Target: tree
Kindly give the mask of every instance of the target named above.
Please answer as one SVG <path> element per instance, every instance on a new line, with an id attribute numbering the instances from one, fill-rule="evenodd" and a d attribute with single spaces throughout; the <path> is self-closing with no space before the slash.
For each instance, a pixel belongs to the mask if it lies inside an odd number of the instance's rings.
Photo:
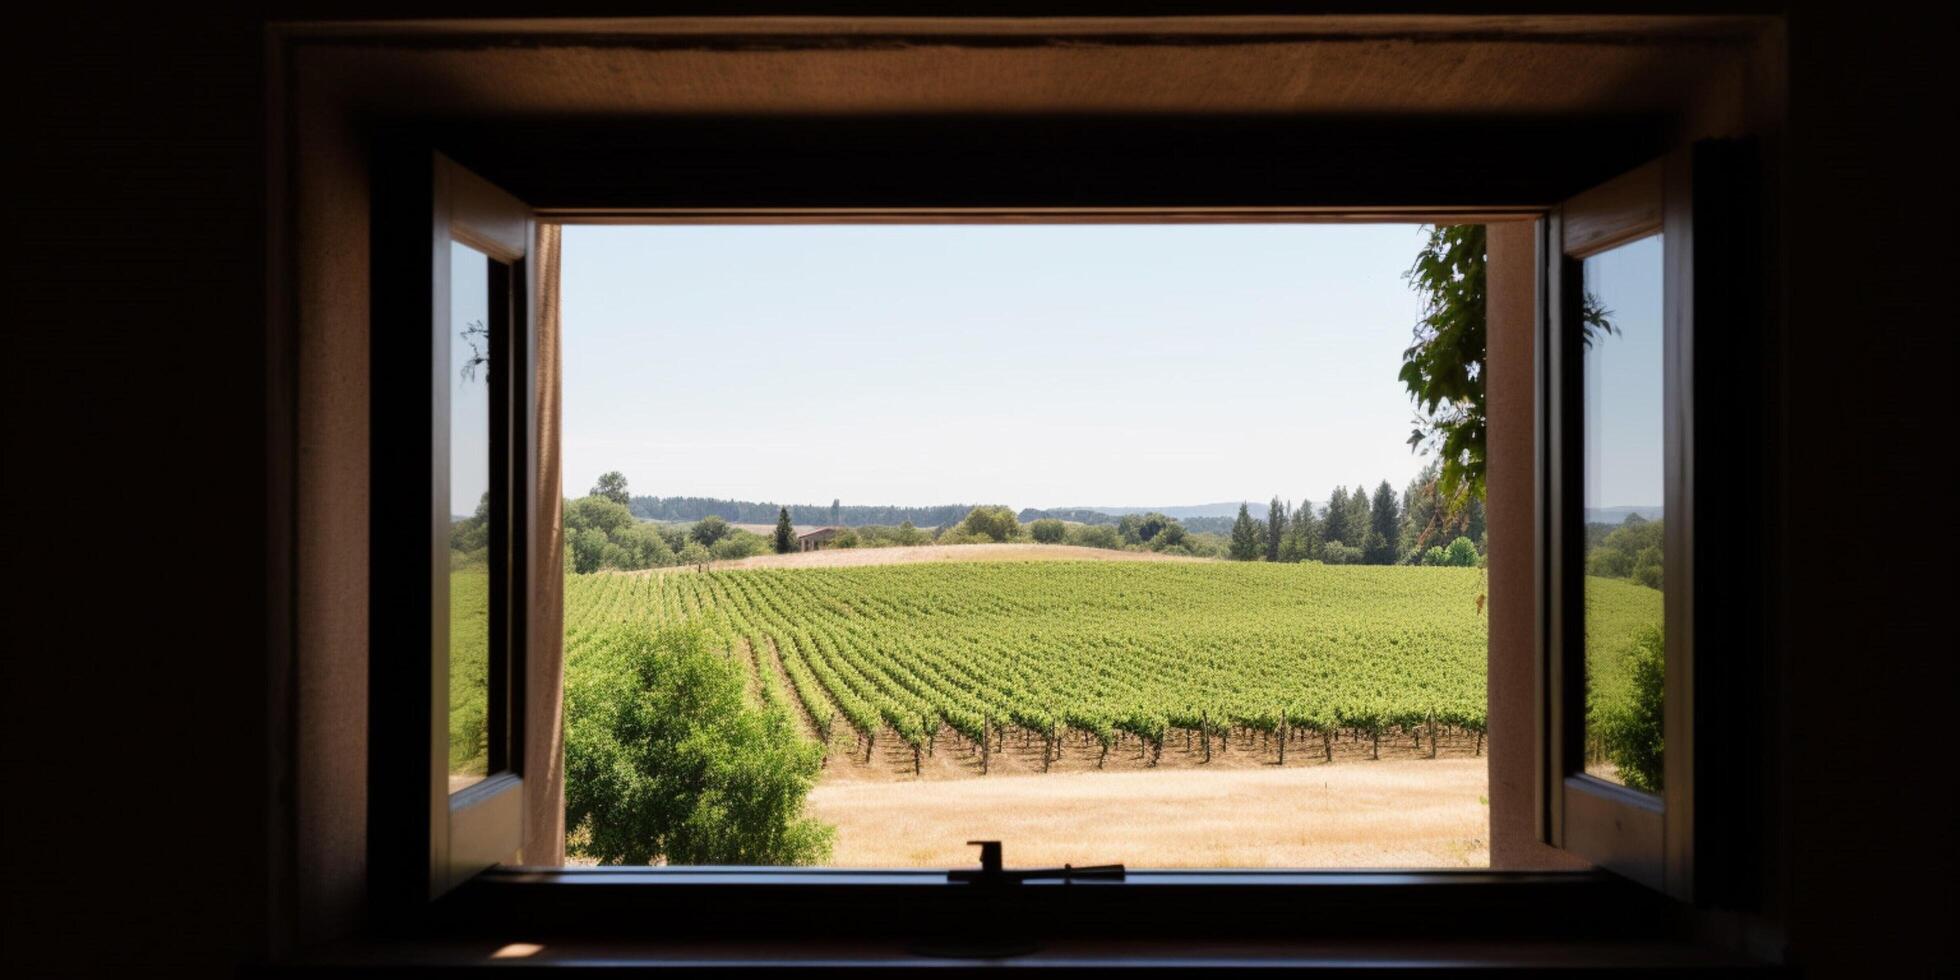
<path id="1" fill-rule="evenodd" d="M 1044 544 L 1056 544 L 1062 541 L 1066 533 L 1066 526 L 1062 521 L 1052 518 L 1043 518 L 1035 521 L 1029 525 L 1029 533 L 1036 542 Z"/>
<path id="2" fill-rule="evenodd" d="M 1266 559 L 1271 562 L 1279 561 L 1281 548 L 1289 523 L 1288 505 L 1276 496 L 1269 503 L 1265 543 L 1265 551 Z"/>
<path id="3" fill-rule="evenodd" d="M 838 498 L 834 498 L 830 507 L 830 524 L 836 526 L 841 524 L 841 500 Z"/>
<path id="4" fill-rule="evenodd" d="M 773 538 L 774 551 L 779 554 L 785 554 L 795 550 L 797 540 L 787 507 L 780 508 Z"/>
<path id="5" fill-rule="evenodd" d="M 741 666 L 710 647 L 706 630 L 693 624 L 656 632 L 639 625 L 620 625 L 617 640 L 594 647 L 605 652 L 567 666 L 565 693 L 567 824 L 584 830 L 573 849 L 603 862 L 644 865 L 660 859 L 669 864 L 814 864 L 829 857 L 833 830 L 804 814 L 805 802 L 821 770 L 823 748 L 799 736 L 790 717 L 780 709 L 758 709 L 748 704 Z"/>
<path id="6" fill-rule="evenodd" d="M 1403 278 L 1420 296 L 1422 311 L 1399 373 L 1418 410 L 1417 424 L 1408 441 L 1412 448 L 1432 447 L 1440 458 L 1439 491 L 1452 510 L 1484 495 L 1486 433 L 1486 231 L 1483 225 L 1429 226 L 1426 241 Z M 1583 298 L 1580 316 L 1583 341 L 1589 346 L 1596 336 L 1617 332 L 1610 314 L 1589 291 Z"/>
<path id="7" fill-rule="evenodd" d="M 1292 531 L 1292 539 L 1294 552 L 1290 560 L 1297 561 L 1308 560 L 1318 556 L 1322 539 L 1311 502 L 1304 497 L 1301 503 L 1294 513 Z"/>
<path id="8" fill-rule="evenodd" d="M 1352 537 L 1347 526 L 1348 509 L 1348 495 L 1345 488 L 1337 486 L 1331 493 L 1321 525 L 1321 537 L 1324 542 L 1339 541 L 1345 542 Z"/>
<path id="9" fill-rule="evenodd" d="M 1179 547 L 1186 544 L 1188 536 L 1186 528 L 1179 522 L 1172 520 L 1152 539 L 1152 548 L 1162 549 Z"/>
<path id="10" fill-rule="evenodd" d="M 1398 497 L 1388 481 L 1383 480 L 1374 492 L 1366 549 L 1366 561 L 1371 564 L 1393 564 L 1397 562 L 1401 527 Z"/>
<path id="11" fill-rule="evenodd" d="M 717 515 L 711 515 L 695 523 L 690 532 L 690 537 L 705 548 L 710 548 L 730 531 L 730 527 L 727 521 Z"/>
<path id="12" fill-rule="evenodd" d="M 1233 561 L 1253 561 L 1260 557 L 1261 549 L 1258 534 L 1258 525 L 1250 518 L 1247 505 L 1242 503 L 1233 526 L 1228 554 Z"/>
<path id="13" fill-rule="evenodd" d="M 600 475 L 589 495 L 605 498 L 623 506 L 630 506 L 631 501 L 626 478 L 622 472 L 615 470 Z"/>
<path id="14" fill-rule="evenodd" d="M 963 534 L 986 538 L 996 542 L 1003 542 L 1019 537 L 1020 526 L 1014 511 L 1004 506 L 980 506 L 972 509 L 961 523 L 959 530 Z"/>

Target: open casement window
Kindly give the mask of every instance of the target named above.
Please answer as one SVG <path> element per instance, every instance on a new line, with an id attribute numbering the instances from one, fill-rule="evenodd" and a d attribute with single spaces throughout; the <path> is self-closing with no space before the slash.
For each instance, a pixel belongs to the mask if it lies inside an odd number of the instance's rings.
<path id="1" fill-rule="evenodd" d="M 376 898 L 409 910 L 497 863 L 513 861 L 524 841 L 527 628 L 536 575 L 529 562 L 531 531 L 538 523 L 535 470 L 537 328 L 534 219 L 528 206 L 427 148 L 383 154 L 386 177 L 375 197 L 374 415 L 373 626 L 371 677 L 372 855 Z M 427 813 L 426 821 L 400 821 L 403 813 Z"/>
<path id="2" fill-rule="evenodd" d="M 1600 866 L 1684 900 L 1723 901 L 1746 848 L 1731 847 L 1750 795 L 1741 788 L 1760 769 L 1745 733 L 1760 680 L 1751 677 L 1752 648 L 1742 638 L 1750 601 L 1732 591 L 1753 579 L 1742 567 L 1754 554 L 1738 509 L 1752 499 L 1745 461 L 1756 442 L 1750 423 L 1761 397 L 1749 382 L 1752 268 L 1743 147 L 1703 142 L 1566 200 L 1545 222 L 1541 445 L 1543 635 L 1545 675 L 1545 840 Z"/>

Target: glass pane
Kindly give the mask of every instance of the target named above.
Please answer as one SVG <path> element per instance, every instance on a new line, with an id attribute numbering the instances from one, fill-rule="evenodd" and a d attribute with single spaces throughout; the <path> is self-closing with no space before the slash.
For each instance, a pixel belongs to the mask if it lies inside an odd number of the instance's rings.
<path id="1" fill-rule="evenodd" d="M 1584 262 L 1584 515 L 1586 535 L 1585 603 L 1586 773 L 1630 787 L 1656 792 L 1661 789 L 1664 646 L 1662 576 L 1664 462 L 1662 238 L 1654 235 L 1597 255 Z"/>
<path id="2" fill-rule="evenodd" d="M 488 557 L 490 460 L 489 257 L 464 245 L 451 242 L 451 273 L 449 470 L 451 529 L 449 617 L 449 779 L 451 792 L 484 779 L 488 773 L 489 739 L 489 580 Z"/>

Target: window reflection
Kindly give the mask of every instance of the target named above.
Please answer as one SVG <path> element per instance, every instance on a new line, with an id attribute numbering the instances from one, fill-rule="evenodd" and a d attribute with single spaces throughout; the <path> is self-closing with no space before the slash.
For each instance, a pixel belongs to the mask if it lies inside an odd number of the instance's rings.
<path id="1" fill-rule="evenodd" d="M 449 427 L 449 512 L 451 516 L 449 611 L 449 785 L 452 792 L 485 779 L 489 764 L 489 654 L 490 412 L 489 257 L 467 246 L 451 242 L 449 353 L 450 422 Z"/>
<path id="2" fill-rule="evenodd" d="M 1585 773 L 1650 793 L 1662 789 L 1663 680 L 1665 657 L 1662 542 L 1665 463 L 1663 289 L 1662 238 L 1656 234 L 1584 260 L 1583 356 L 1585 576 Z"/>

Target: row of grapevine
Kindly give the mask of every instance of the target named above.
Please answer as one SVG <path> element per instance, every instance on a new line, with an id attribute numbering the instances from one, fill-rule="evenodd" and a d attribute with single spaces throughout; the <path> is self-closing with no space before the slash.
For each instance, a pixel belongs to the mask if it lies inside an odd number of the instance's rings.
<path id="1" fill-rule="evenodd" d="M 757 672 L 762 700 L 801 710 L 826 742 L 839 719 L 862 739 L 868 759 L 874 740 L 891 736 L 924 753 L 943 727 L 980 746 L 1010 725 L 1058 751 L 1066 735 L 1106 752 L 1125 740 L 1160 751 L 1174 729 L 1208 739 L 1238 730 L 1296 743 L 1319 732 L 1317 750 L 1339 738 L 1428 737 L 1433 748 L 1438 731 L 1482 733 L 1485 723 L 1486 631 L 1475 599 L 1482 585 L 1475 569 L 1229 563 L 951 562 L 921 565 L 583 575 L 567 580 L 567 655 L 606 623 L 700 618 Z"/>

